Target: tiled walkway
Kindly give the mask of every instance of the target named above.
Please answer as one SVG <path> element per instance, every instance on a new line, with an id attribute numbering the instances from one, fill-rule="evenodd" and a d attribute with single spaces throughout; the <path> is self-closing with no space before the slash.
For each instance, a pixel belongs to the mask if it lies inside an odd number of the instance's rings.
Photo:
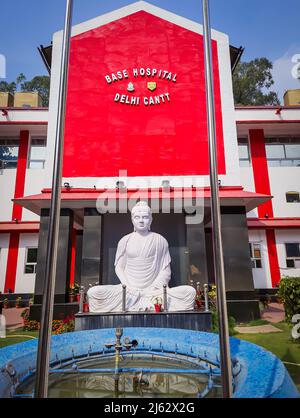
<path id="1" fill-rule="evenodd" d="M 9 330 L 17 329 L 23 326 L 23 320 L 21 316 L 21 315 L 24 310 L 25 309 L 21 309 L 11 308 L 9 309 L 3 309 L 2 314 L 5 316 L 6 320 L 6 325 Z"/>
<path id="2" fill-rule="evenodd" d="M 272 323 L 277 323 L 283 321 L 285 317 L 284 309 L 282 304 L 275 303 L 271 303 L 267 309 L 262 313 L 262 319 L 266 320 Z"/>

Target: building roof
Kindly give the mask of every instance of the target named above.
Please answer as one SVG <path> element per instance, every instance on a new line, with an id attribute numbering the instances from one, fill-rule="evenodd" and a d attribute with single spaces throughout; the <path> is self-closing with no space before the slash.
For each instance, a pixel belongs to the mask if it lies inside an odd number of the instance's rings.
<path id="1" fill-rule="evenodd" d="M 268 219 L 248 218 L 247 220 L 248 224 L 248 228 L 253 229 L 272 229 L 276 228 L 287 229 L 291 229 L 300 228 L 300 218 L 282 218 Z"/>
<path id="2" fill-rule="evenodd" d="M 209 203 L 208 199 L 211 197 L 210 188 L 172 188 L 168 191 L 161 188 L 157 189 L 125 189 L 124 191 L 116 189 L 62 189 L 61 198 L 61 208 L 68 208 L 76 210 L 88 207 L 96 207 L 96 203 L 101 206 L 101 203 L 109 200 L 113 200 L 117 201 L 121 200 L 138 199 L 145 200 L 150 199 L 152 200 L 157 199 L 161 200 L 168 199 L 172 202 L 177 201 L 182 201 L 182 199 L 190 199 L 194 207 L 197 199 L 201 202 L 204 200 L 203 204 L 207 206 Z M 242 187 L 220 187 L 219 195 L 222 206 L 246 206 L 247 213 L 260 205 L 270 200 L 273 196 L 244 191 Z M 35 213 L 40 215 L 41 208 L 50 208 L 51 198 L 51 189 L 45 189 L 40 194 L 13 199 L 14 202 Z"/>
<path id="3" fill-rule="evenodd" d="M 144 1 L 138 1 L 124 7 L 105 14 L 73 26 L 72 29 L 72 36 L 74 36 L 117 20 L 130 15 L 139 11 L 143 11 L 190 30 L 199 33 L 203 33 L 203 27 L 201 24 L 177 15 L 164 9 L 158 7 Z M 51 72 L 52 60 L 52 44 L 47 46 L 40 45 L 38 50 L 49 73 Z M 232 72 L 234 71 L 244 51 L 244 48 L 240 47 L 239 48 L 230 45 L 230 55 Z M 212 39 L 223 39 L 225 35 L 217 31 L 212 29 Z M 55 33 L 55 35 L 61 35 L 62 31 Z"/>

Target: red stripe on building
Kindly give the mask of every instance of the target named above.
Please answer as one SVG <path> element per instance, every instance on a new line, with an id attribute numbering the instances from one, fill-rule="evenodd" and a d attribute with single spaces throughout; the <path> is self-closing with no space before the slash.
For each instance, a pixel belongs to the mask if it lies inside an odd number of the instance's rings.
<path id="1" fill-rule="evenodd" d="M 253 171 L 255 187 L 255 192 L 271 195 L 268 167 L 265 144 L 264 131 L 260 129 L 249 130 L 250 147 Z M 269 261 L 272 284 L 274 288 L 280 281 L 280 274 L 274 229 L 267 229 L 266 233 Z M 258 214 L 259 218 L 274 218 L 272 200 L 258 206 Z"/>
<path id="2" fill-rule="evenodd" d="M 20 234 L 16 232 L 14 232 L 10 234 L 9 249 L 7 263 L 6 275 L 4 291 L 7 294 L 10 288 L 14 293 L 15 289 L 16 275 L 18 259 L 19 240 Z"/>
<path id="3" fill-rule="evenodd" d="M 264 131 L 259 129 L 260 130 L 249 130 L 250 148 L 254 179 L 255 187 L 255 192 L 264 194 L 271 195 L 268 168 L 265 145 Z M 269 218 L 273 218 L 273 211 L 272 202 L 268 201 L 258 207 L 258 212 L 259 218 L 264 218 L 266 214 Z"/>
<path id="4" fill-rule="evenodd" d="M 71 258 L 70 277 L 70 285 L 71 285 L 75 283 L 75 270 L 76 252 L 76 234 L 77 232 L 74 228 L 73 230 L 71 240 L 71 247 L 72 245 L 71 252 Z"/>
<path id="5" fill-rule="evenodd" d="M 24 194 L 25 183 L 27 164 L 28 159 L 29 137 L 29 131 L 20 131 L 20 141 L 18 159 L 16 178 L 15 188 L 15 192 L 14 197 L 15 199 L 23 196 Z M 22 208 L 20 205 L 14 204 L 13 207 L 12 220 L 18 219 L 20 221 L 22 217 Z"/>
<path id="6" fill-rule="evenodd" d="M 28 156 L 29 140 L 29 131 L 20 131 L 20 139 L 17 168 L 14 197 L 16 198 L 20 197 L 24 195 L 25 182 L 27 165 Z M 19 240 L 20 234 L 17 232 L 11 232 L 10 237 L 8 256 L 6 273 L 5 288 L 5 292 L 8 292 L 8 289 L 11 289 L 14 293 L 15 289 L 16 277 L 17 264 L 18 260 Z M 15 220 L 21 221 L 22 217 L 22 209 L 21 205 L 13 204 L 12 219 Z"/>
<path id="7" fill-rule="evenodd" d="M 269 260 L 271 279 L 273 288 L 277 286 L 280 281 L 281 277 L 279 267 L 277 251 L 276 246 L 275 231 L 273 230 L 269 230 L 269 228 L 266 232 L 267 243 Z"/>

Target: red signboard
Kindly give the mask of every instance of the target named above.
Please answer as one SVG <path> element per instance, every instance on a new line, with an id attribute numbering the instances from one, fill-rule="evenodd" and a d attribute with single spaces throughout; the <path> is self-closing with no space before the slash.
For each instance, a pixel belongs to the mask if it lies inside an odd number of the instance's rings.
<path id="1" fill-rule="evenodd" d="M 209 173 L 203 40 L 202 36 L 186 29 L 145 12 L 141 11 L 72 38 L 71 46 L 63 173 L 63 177 L 117 177 L 120 170 L 127 170 L 128 176 L 205 175 Z M 219 174 L 225 174 L 225 164 L 217 42 L 213 41 L 214 82 L 216 101 L 216 119 L 217 129 Z"/>

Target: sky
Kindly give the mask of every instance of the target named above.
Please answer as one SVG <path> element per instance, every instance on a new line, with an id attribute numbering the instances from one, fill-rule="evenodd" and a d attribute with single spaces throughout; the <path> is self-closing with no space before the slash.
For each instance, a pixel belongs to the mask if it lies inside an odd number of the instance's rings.
<path id="1" fill-rule="evenodd" d="M 266 57 L 274 63 L 274 69 L 273 74 L 275 82 L 273 88 L 279 95 L 280 100 L 285 90 L 292 88 L 300 88 L 300 82 L 292 77 L 292 71 L 300 57 L 300 33 L 299 29 L 300 5 L 300 0 L 210 0 L 211 22 L 213 28 L 229 35 L 231 44 L 238 47 L 242 46 L 246 48 L 242 60 L 247 61 L 259 57 Z M 65 5 L 65 0 L 29 0 L 25 2 L 20 0 L 1 1 L 0 8 L 1 26 L 0 53 L 0 77 L 6 76 L 6 81 L 13 81 L 19 73 L 23 72 L 29 80 L 36 75 L 48 74 L 37 50 L 40 44 L 49 45 L 54 32 L 63 28 Z M 74 9 L 73 22 L 76 24 L 127 5 L 134 2 L 129 0 L 74 0 Z M 202 9 L 201 0 L 147 0 L 152 4 L 202 24 Z M 6 73 L 1 72 L 1 55 L 5 57 L 6 65 Z"/>

